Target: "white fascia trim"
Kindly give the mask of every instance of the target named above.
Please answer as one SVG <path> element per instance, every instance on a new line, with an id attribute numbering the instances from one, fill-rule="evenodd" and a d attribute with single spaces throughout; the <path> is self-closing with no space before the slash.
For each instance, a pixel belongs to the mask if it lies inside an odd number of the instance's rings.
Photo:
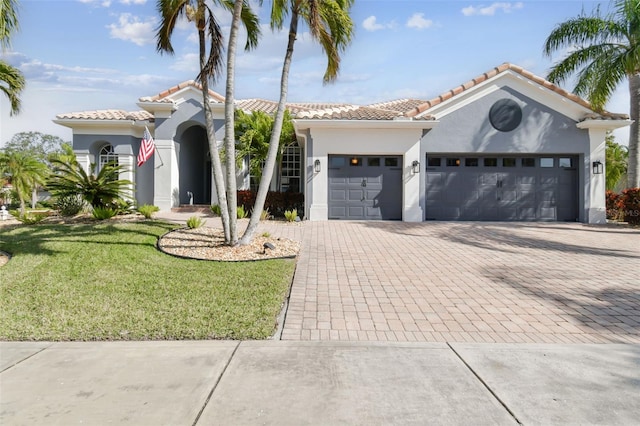
<path id="1" fill-rule="evenodd" d="M 169 103 L 165 102 L 138 102 L 137 106 L 153 114 L 158 118 L 170 118 L 172 113 L 176 108 L 173 102 Z"/>
<path id="2" fill-rule="evenodd" d="M 634 120 L 601 120 L 595 120 L 591 119 L 589 120 L 585 120 L 576 124 L 576 127 L 580 129 L 597 129 L 612 130 L 628 126 L 632 124 Z"/>
<path id="3" fill-rule="evenodd" d="M 430 129 L 436 126 L 440 122 L 436 120 L 426 121 L 428 120 L 329 120 L 313 119 L 309 120 L 303 119 L 293 119 L 294 128 L 297 132 L 304 129 L 319 128 L 370 129 Z"/>
<path id="4" fill-rule="evenodd" d="M 508 70 L 471 88 L 431 108 L 424 111 L 421 115 L 428 114 L 436 116 L 438 119 L 465 106 L 486 95 L 504 87 L 509 87 L 538 102 L 570 118 L 575 121 L 581 120 L 586 114 L 593 113 L 593 111 L 567 98 L 512 70 Z"/>
<path id="5" fill-rule="evenodd" d="M 71 128 L 74 134 L 95 135 L 125 135 L 136 136 L 139 132 L 136 130 L 142 129 L 146 126 L 153 130 L 154 124 L 145 121 L 125 120 L 98 120 L 76 119 L 57 119 L 52 121 L 57 124 Z"/>

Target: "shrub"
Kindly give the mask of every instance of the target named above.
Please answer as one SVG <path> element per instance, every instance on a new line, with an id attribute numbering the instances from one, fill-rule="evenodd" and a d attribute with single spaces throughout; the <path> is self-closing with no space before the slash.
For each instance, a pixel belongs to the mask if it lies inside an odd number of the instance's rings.
<path id="1" fill-rule="evenodd" d="M 630 224 L 636 225 L 640 225 L 640 188 L 630 188 L 623 191 L 619 198 L 618 206 L 622 213 L 624 220 Z"/>
<path id="2" fill-rule="evenodd" d="M 295 221 L 298 216 L 297 215 L 297 209 L 292 209 L 294 210 L 286 210 L 284 213 L 284 215 L 287 221 L 291 222 Z"/>
<path id="3" fill-rule="evenodd" d="M 40 222 L 44 219 L 49 216 L 49 212 L 29 212 L 22 215 L 19 214 L 15 216 L 17 220 L 27 225 L 35 224 Z"/>
<path id="4" fill-rule="evenodd" d="M 210 208 L 211 211 L 214 216 L 221 216 L 221 210 L 220 205 L 216 204 L 215 205 L 211 205 Z"/>
<path id="5" fill-rule="evenodd" d="M 271 217 L 271 215 L 268 209 L 266 209 L 262 211 L 260 216 L 260 220 L 269 220 Z"/>
<path id="6" fill-rule="evenodd" d="M 302 212 L 304 208 L 304 194 L 295 192 L 277 192 L 271 191 L 267 193 L 264 209 L 269 210 L 270 214 L 277 217 L 283 217 L 286 210 L 291 210 L 295 209 Z M 237 202 L 239 206 L 242 205 L 247 212 L 255 205 L 256 192 L 247 190 L 240 190 L 237 194 Z"/>
<path id="7" fill-rule="evenodd" d="M 189 228 L 194 229 L 203 226 L 204 222 L 201 217 L 195 216 L 190 216 L 192 217 L 188 218 L 186 223 Z"/>
<path id="8" fill-rule="evenodd" d="M 146 219 L 151 219 L 154 213 L 158 212 L 160 210 L 158 206 L 145 204 L 141 206 L 137 209 L 139 213 L 143 215 Z"/>
<path id="9" fill-rule="evenodd" d="M 239 219 L 243 219 L 247 217 L 248 215 L 247 211 L 245 210 L 244 206 L 240 205 L 238 206 L 237 207 L 237 218 Z"/>
<path id="10" fill-rule="evenodd" d="M 620 195 L 612 191 L 607 190 L 605 195 L 606 199 L 606 215 L 607 219 L 614 220 L 623 220 L 622 213 L 619 206 Z"/>
<path id="11" fill-rule="evenodd" d="M 108 207 L 94 207 L 93 211 L 92 212 L 94 218 L 98 220 L 104 220 L 109 219 L 113 217 L 118 213 L 115 209 Z"/>
<path id="12" fill-rule="evenodd" d="M 85 207 L 85 202 L 79 195 L 71 194 L 63 195 L 57 198 L 55 202 L 54 207 L 58 212 L 62 216 L 67 217 L 74 216 L 81 212 Z"/>

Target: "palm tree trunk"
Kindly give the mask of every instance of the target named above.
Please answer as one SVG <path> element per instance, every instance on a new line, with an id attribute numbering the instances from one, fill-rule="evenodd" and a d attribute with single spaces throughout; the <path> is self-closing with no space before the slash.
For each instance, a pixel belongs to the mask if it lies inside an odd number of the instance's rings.
<path id="1" fill-rule="evenodd" d="M 630 188 L 636 188 L 640 187 L 640 138 L 640 130 L 639 126 L 640 116 L 640 74 L 629 75 L 630 105 L 630 119 L 633 120 L 630 128 L 628 149 L 629 147 L 627 186 Z"/>
<path id="2" fill-rule="evenodd" d="M 230 223 L 230 235 L 231 239 L 230 244 L 234 245 L 238 242 L 237 227 L 237 195 L 235 141 L 234 117 L 235 111 L 234 93 L 235 81 L 235 63 L 238 32 L 241 20 L 241 15 L 244 4 L 244 0 L 235 0 L 232 22 L 230 30 L 228 47 L 227 52 L 227 73 L 225 103 L 225 137 L 224 142 L 226 158 L 226 183 L 228 202 L 228 208 Z"/>
<path id="3" fill-rule="evenodd" d="M 281 77 L 281 86 L 280 97 L 271 136 L 265 164 L 262 174 L 258 191 L 249 224 L 242 238 L 239 243 L 242 245 L 250 244 L 253 239 L 257 229 L 264 206 L 269 188 L 273 175 L 280 145 L 280 140 L 287 100 L 289 72 L 297 33 L 297 29 L 299 16 L 296 8 L 293 8 L 290 24 L 289 34 L 289 38 L 286 52 Z"/>
<path id="4" fill-rule="evenodd" d="M 202 89 L 206 128 L 209 145 L 209 149 L 212 162 L 212 172 L 218 200 L 221 212 L 221 219 L 224 233 L 225 243 L 229 244 L 231 240 L 230 235 L 229 216 L 227 206 L 227 200 L 225 192 L 225 187 L 221 161 L 217 145 L 214 127 L 213 115 L 211 111 L 208 82 L 208 77 L 203 75 L 200 82 Z M 204 69 L 206 58 L 206 49 L 204 25 L 198 25 L 200 70 Z M 198 4 L 199 8 L 205 6 Z"/>

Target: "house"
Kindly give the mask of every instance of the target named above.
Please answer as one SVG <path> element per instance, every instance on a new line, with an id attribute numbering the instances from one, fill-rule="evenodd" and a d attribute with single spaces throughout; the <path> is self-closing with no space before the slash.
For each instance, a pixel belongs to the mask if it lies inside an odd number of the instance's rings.
<path id="1" fill-rule="evenodd" d="M 375 219 L 417 222 L 430 220 L 553 221 L 605 222 L 605 132 L 631 124 L 626 115 L 594 111 L 586 101 L 517 66 L 505 63 L 431 100 L 404 99 L 364 106 L 344 104 L 288 104 L 299 143 L 287 146 L 271 189 L 301 191 L 305 196 L 305 218 L 309 220 L 364 220 Z M 155 204 L 163 210 L 191 202 L 202 204 L 215 203 L 200 87 L 193 82 L 185 82 L 153 97 L 141 98 L 137 105 L 143 110 L 135 112 L 105 110 L 57 115 L 55 122 L 73 129 L 73 148 L 83 166 L 116 160 L 130 169 L 123 177 L 135 182 L 135 198 L 139 204 Z M 145 126 L 153 132 L 157 151 L 153 159 L 138 168 L 134 162 Z M 211 91 L 217 143 L 221 147 L 224 130 L 224 98 Z M 275 112 L 276 102 L 253 99 L 236 101 L 238 109 Z M 251 178 L 244 167 L 237 176 L 239 188 L 249 188 Z"/>

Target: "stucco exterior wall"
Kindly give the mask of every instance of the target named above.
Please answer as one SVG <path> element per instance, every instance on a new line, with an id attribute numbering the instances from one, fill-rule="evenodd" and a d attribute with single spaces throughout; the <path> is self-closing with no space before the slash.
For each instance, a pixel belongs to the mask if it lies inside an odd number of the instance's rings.
<path id="1" fill-rule="evenodd" d="M 411 173 L 411 163 L 415 160 L 419 160 L 420 149 L 421 129 L 381 128 L 353 128 L 349 129 L 327 128 L 315 128 L 308 131 L 307 148 L 307 183 L 306 202 L 309 206 L 308 216 L 310 220 L 328 220 L 328 158 L 329 154 L 396 155 L 403 155 L 403 221 L 421 221 L 423 214 L 420 206 L 418 193 L 420 185 L 419 175 Z M 322 170 L 318 173 L 314 173 L 312 168 L 316 159 L 320 160 Z"/>

